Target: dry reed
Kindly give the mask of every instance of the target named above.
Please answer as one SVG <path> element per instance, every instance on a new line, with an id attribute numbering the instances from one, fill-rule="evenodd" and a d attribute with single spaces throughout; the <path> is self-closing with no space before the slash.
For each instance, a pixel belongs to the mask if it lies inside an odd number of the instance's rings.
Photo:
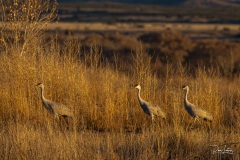
<path id="1" fill-rule="evenodd" d="M 239 81 L 232 82 L 224 79 L 217 73 L 200 68 L 194 76 L 188 73 L 188 69 L 180 66 L 178 70 L 172 70 L 171 66 L 167 66 L 164 78 L 158 77 L 151 68 L 151 59 L 140 45 L 133 53 L 135 61 L 129 72 L 122 71 L 120 67 L 114 67 L 105 61 L 100 49 L 94 45 L 89 52 L 79 53 L 81 45 L 78 41 L 65 40 L 60 46 L 56 38 L 52 38 L 48 43 L 43 38 L 37 38 L 33 48 L 24 50 L 24 55 L 17 51 L 15 43 L 2 50 L 0 54 L 0 133 L 1 137 L 0 144 L 1 148 L 0 159 L 192 159 L 196 158 L 205 159 L 218 158 L 219 155 L 213 154 L 210 146 L 215 144 L 222 148 L 224 144 L 233 149 L 235 154 L 223 154 L 221 158 L 232 158 L 239 159 L 239 119 L 234 112 L 239 108 Z M 67 126 L 62 120 L 56 121 L 42 106 L 39 91 L 35 86 L 39 81 L 45 84 L 46 97 L 54 101 L 64 103 L 74 110 L 75 118 L 73 123 L 70 119 Z M 189 100 L 193 103 L 200 105 L 214 115 L 214 119 L 212 123 L 201 121 L 193 125 L 193 119 L 184 111 L 183 100 L 184 91 L 180 88 L 184 84 L 188 84 L 190 88 Z M 160 118 L 156 124 L 151 124 L 151 118 L 145 115 L 139 106 L 134 83 L 142 83 L 142 97 L 148 101 L 160 105 L 167 114 L 167 119 L 164 123 Z"/>

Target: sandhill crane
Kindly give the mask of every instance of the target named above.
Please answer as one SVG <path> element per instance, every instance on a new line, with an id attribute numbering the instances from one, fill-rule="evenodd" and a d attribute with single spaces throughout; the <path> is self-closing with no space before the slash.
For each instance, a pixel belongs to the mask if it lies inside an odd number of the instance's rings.
<path id="1" fill-rule="evenodd" d="M 146 114 L 151 116 L 152 120 L 153 121 L 154 121 L 154 117 L 156 116 L 161 117 L 164 119 L 166 118 L 166 114 L 161 110 L 161 108 L 153 104 L 151 104 L 148 102 L 143 100 L 140 95 L 141 87 L 139 84 L 134 87 L 137 89 L 138 89 L 138 99 L 141 107 Z"/>
<path id="2" fill-rule="evenodd" d="M 58 116 L 69 117 L 73 117 L 73 113 L 72 110 L 71 110 L 64 105 L 62 104 L 51 101 L 45 98 L 43 93 L 44 91 L 44 85 L 41 83 L 37 84 L 36 86 L 40 87 L 41 91 L 41 96 L 40 94 L 42 101 L 43 105 L 50 113 L 50 114 L 54 115 L 54 117 L 58 119 L 60 117 Z"/>
<path id="3" fill-rule="evenodd" d="M 189 114 L 191 116 L 194 118 L 194 124 L 197 118 L 198 121 L 199 119 L 200 118 L 201 118 L 205 120 L 207 120 L 211 122 L 213 118 L 213 116 L 205 110 L 200 107 L 193 104 L 188 101 L 187 96 L 189 92 L 189 88 L 190 87 L 186 86 L 181 87 L 185 90 L 186 90 L 185 96 L 184 99 L 184 106 L 186 110 Z"/>

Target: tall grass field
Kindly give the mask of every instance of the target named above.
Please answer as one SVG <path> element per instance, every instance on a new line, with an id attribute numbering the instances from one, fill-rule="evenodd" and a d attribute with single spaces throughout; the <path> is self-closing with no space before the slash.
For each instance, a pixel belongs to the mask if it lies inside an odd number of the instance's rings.
<path id="1" fill-rule="evenodd" d="M 88 50 L 81 49 L 81 43 L 77 40 L 66 37 L 64 41 L 58 42 L 58 35 L 49 35 L 45 33 L 42 27 L 54 20 L 56 12 L 56 2 L 44 1 L 35 2 L 29 1 L 20 1 L 4 3 L 1 0 L 2 17 L 0 48 L 0 159 L 122 159 L 235 159 L 240 159 L 240 107 L 240 84 L 239 77 L 230 79 L 222 76 L 216 69 L 208 70 L 199 66 L 193 75 L 190 68 L 179 64 L 177 70 L 166 64 L 163 75 L 158 75 L 151 67 L 152 59 L 140 44 L 132 51 L 133 65 L 126 66 L 116 55 L 114 63 L 109 63 L 103 55 L 101 48 L 95 43 Z M 40 94 L 40 89 L 35 85 L 41 82 L 45 85 L 45 97 L 53 101 L 63 103 L 74 111 L 75 118 L 66 118 L 55 119 L 42 105 Z M 156 122 L 152 123 L 151 117 L 145 114 L 139 106 L 135 84 L 141 84 L 142 88 L 141 97 L 147 101 L 159 105 L 167 115 L 166 121 L 156 117 Z M 182 88 L 183 85 L 188 85 L 190 89 L 188 98 L 190 102 L 202 107 L 213 115 L 212 123 L 200 119 L 194 123 L 194 119 L 184 109 L 184 96 L 185 92 Z"/>

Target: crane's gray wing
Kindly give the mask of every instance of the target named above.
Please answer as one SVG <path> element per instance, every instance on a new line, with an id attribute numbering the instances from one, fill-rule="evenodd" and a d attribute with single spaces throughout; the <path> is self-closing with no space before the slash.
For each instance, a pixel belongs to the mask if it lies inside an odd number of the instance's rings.
<path id="1" fill-rule="evenodd" d="M 160 107 L 154 104 L 149 104 L 149 109 L 153 115 L 154 114 L 156 116 L 163 117 L 161 118 L 166 118 L 166 114 L 164 113 Z"/>
<path id="2" fill-rule="evenodd" d="M 193 105 L 192 110 L 196 116 L 197 116 L 205 120 L 207 120 L 212 121 L 213 117 L 212 114 L 211 114 L 202 108 L 198 106 L 194 106 Z"/>
<path id="3" fill-rule="evenodd" d="M 73 117 L 73 113 L 71 109 L 70 109 L 64 105 L 59 103 L 53 103 L 53 106 L 52 106 L 54 110 L 54 112 L 58 114 L 59 115 L 64 116 Z"/>

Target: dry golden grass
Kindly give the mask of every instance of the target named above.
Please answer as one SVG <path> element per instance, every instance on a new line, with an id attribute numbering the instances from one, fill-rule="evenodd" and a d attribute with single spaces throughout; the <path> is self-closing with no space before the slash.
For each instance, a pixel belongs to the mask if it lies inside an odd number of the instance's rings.
<path id="1" fill-rule="evenodd" d="M 196 158 L 205 159 L 215 159 L 220 155 L 213 154 L 210 146 L 215 144 L 222 148 L 225 144 L 234 150 L 234 155 L 224 154 L 220 158 L 232 158 L 239 159 L 240 142 L 239 127 L 239 113 L 240 91 L 238 87 L 240 82 L 222 78 L 220 74 L 200 67 L 195 75 L 190 74 L 189 69 L 180 66 L 176 71 L 170 65 L 166 65 L 164 78 L 158 77 L 151 67 L 151 58 L 139 44 L 132 53 L 134 60 L 133 65 L 129 65 L 129 70 L 122 70 L 124 63 L 109 64 L 103 57 L 102 50 L 93 44 L 89 51 L 81 52 L 81 44 L 77 41 L 67 39 L 59 44 L 57 38 L 52 38 L 46 42 L 44 37 L 38 36 L 30 42 L 24 38 L 11 44 L 6 37 L 0 37 L 3 43 L 0 52 L 0 104 L 0 159 L 192 159 Z M 75 118 L 64 121 L 64 119 L 56 120 L 42 107 L 39 90 L 35 85 L 41 81 L 45 86 L 45 94 L 46 98 L 65 104 L 74 110 Z M 189 101 L 202 106 L 215 117 L 212 123 L 202 121 L 193 124 L 193 120 L 185 111 L 183 105 L 183 98 L 184 92 L 180 87 L 187 83 L 190 87 Z M 136 90 L 133 86 L 139 82 L 142 86 L 142 97 L 146 100 L 160 105 L 167 114 L 167 121 L 158 120 L 156 124 L 151 124 L 151 118 L 143 113 L 138 103 Z M 116 57 L 116 62 L 122 61 Z"/>
<path id="2" fill-rule="evenodd" d="M 13 50 L 7 53 L 1 52 L 0 73 L 1 90 L 0 94 L 1 138 L 1 159 L 192 159 L 197 156 L 203 159 L 214 158 L 209 145 L 225 143 L 235 151 L 235 158 L 239 157 L 237 152 L 239 144 L 231 145 L 227 143 L 239 142 L 239 120 L 235 112 L 239 107 L 239 81 L 232 82 L 221 78 L 218 74 L 200 68 L 195 76 L 189 75 L 187 70 L 180 66 L 177 71 L 171 70 L 171 66 L 167 67 L 165 78 L 158 78 L 150 69 L 150 58 L 145 56 L 145 52 L 141 48 L 136 50 L 134 66 L 131 73 L 124 73 L 118 68 L 113 69 L 99 57 L 101 50 L 93 48 L 91 53 L 76 53 L 74 48 L 78 48 L 80 44 L 76 42 L 66 42 L 64 46 L 59 46 L 53 42 L 44 45 L 38 42 L 39 46 L 21 56 Z M 42 107 L 38 88 L 34 86 L 39 82 L 45 83 L 46 97 L 52 100 L 66 104 L 74 111 L 76 117 L 73 123 L 70 119 L 67 126 L 62 120 L 57 121 Z M 190 87 L 189 101 L 202 106 L 215 116 L 212 124 L 202 121 L 193 125 L 193 120 L 185 111 L 183 105 L 183 98 L 184 92 L 180 87 L 187 83 Z M 143 113 L 138 103 L 134 84 L 139 82 L 142 86 L 142 97 L 149 101 L 160 105 L 167 113 L 166 123 L 159 119 L 156 124 L 151 124 L 151 118 Z M 83 59 L 76 58 L 75 54 L 83 54 Z"/>

